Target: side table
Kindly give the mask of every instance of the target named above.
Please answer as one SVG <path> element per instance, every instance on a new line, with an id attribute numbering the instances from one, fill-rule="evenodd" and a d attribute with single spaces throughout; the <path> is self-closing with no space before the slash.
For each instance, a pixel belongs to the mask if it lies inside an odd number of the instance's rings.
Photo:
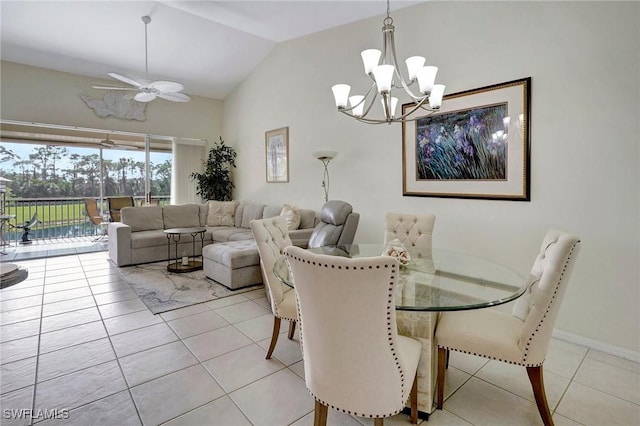
<path id="1" fill-rule="evenodd" d="M 167 271 L 177 273 L 185 273 L 203 269 L 202 254 L 196 257 L 195 246 L 197 237 L 200 237 L 201 249 L 201 254 L 204 243 L 204 235 L 207 229 L 203 227 L 195 227 L 191 228 L 176 228 L 163 230 L 167 236 L 168 258 Z M 183 263 L 182 256 L 178 254 L 178 248 L 182 235 L 190 235 L 192 239 L 192 248 L 191 253 L 186 256 L 186 260 Z M 174 242 L 174 252 L 175 256 L 172 259 L 171 252 L 171 243 Z"/>

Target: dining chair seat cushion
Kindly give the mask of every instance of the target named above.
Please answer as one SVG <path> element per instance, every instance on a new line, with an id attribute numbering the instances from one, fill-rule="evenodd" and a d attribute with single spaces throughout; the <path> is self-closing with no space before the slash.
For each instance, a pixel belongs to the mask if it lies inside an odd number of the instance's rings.
<path id="1" fill-rule="evenodd" d="M 298 319 L 295 292 L 292 288 L 289 290 L 284 292 L 282 302 L 278 306 L 278 314 L 282 319 L 289 320 L 294 320 L 294 321 Z"/>
<path id="2" fill-rule="evenodd" d="M 525 365 L 523 359 L 523 352 L 518 345 L 522 333 L 524 322 L 510 314 L 491 309 L 478 309 L 478 310 L 447 312 L 442 313 L 438 322 L 436 334 L 438 347 L 452 349 L 474 355 L 486 357 L 520 365 Z"/>

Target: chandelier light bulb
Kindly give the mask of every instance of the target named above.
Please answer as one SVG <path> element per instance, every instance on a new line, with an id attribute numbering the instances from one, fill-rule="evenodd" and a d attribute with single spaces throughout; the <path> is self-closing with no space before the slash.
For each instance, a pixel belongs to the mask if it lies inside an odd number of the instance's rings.
<path id="1" fill-rule="evenodd" d="M 423 56 L 412 56 L 405 60 L 407 67 L 409 78 L 412 81 L 416 81 L 418 72 L 423 68 L 426 60 Z"/>
<path id="2" fill-rule="evenodd" d="M 381 55 L 381 51 L 376 49 L 368 49 L 361 52 L 361 55 L 364 67 L 365 73 L 368 75 L 372 73 L 374 68 L 379 65 L 379 60 Z"/>
<path id="3" fill-rule="evenodd" d="M 364 108 L 364 96 L 360 95 L 354 95 L 350 97 L 349 98 L 349 102 L 351 106 L 353 115 L 358 116 L 358 117 L 362 116 Z"/>
<path id="4" fill-rule="evenodd" d="M 393 75 L 395 69 L 393 65 L 385 64 L 374 67 L 373 72 L 377 87 L 379 94 L 390 92 L 392 84 Z"/>
<path id="5" fill-rule="evenodd" d="M 439 84 L 435 84 L 432 89 L 429 99 L 429 104 L 432 109 L 438 109 L 441 107 L 445 88 L 445 85 Z"/>
<path id="6" fill-rule="evenodd" d="M 338 109 L 343 109 L 347 107 L 348 98 L 351 87 L 346 84 L 337 84 L 331 87 L 334 95 L 336 105 Z"/>

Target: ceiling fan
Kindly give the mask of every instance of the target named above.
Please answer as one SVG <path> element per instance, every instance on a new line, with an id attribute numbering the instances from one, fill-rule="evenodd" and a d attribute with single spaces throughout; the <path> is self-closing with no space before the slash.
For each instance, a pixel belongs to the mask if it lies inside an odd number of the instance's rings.
<path id="1" fill-rule="evenodd" d="M 113 141 L 109 139 L 109 135 L 107 133 L 106 138 L 107 139 L 101 140 L 100 145 L 106 148 L 112 149 L 131 150 L 138 150 L 138 148 L 134 146 L 130 145 L 125 145 L 117 144 Z"/>
<path id="2" fill-rule="evenodd" d="M 191 100 L 189 96 L 181 92 L 185 89 L 182 84 L 171 81 L 164 81 L 135 80 L 111 71 L 108 75 L 115 79 L 130 85 L 134 87 L 93 86 L 95 89 L 116 90 L 137 91 L 133 99 L 139 102 L 149 102 L 159 97 L 170 101 L 179 102 L 187 102 Z M 150 16 L 143 16 L 141 18 L 145 25 L 145 78 L 148 78 L 148 56 L 147 27 L 151 20 Z"/>

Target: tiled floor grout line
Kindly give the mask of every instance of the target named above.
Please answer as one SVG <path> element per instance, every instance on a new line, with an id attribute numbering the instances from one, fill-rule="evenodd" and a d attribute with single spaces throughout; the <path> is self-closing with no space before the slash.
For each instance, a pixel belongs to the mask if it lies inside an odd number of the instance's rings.
<path id="1" fill-rule="evenodd" d="M 131 388 L 127 380 L 118 355 L 113 344 L 112 338 L 106 325 L 104 321 L 103 315 L 99 308 L 99 305 L 97 304 L 97 300 L 95 300 L 95 295 L 91 286 L 88 281 L 88 277 L 86 277 L 89 288 L 94 299 L 95 306 L 97 310 L 111 348 L 113 352 L 115 359 L 127 389 L 129 396 L 130 397 L 139 420 L 140 424 L 144 424 L 139 409 L 131 392 Z M 116 392 L 118 393 L 122 391 Z M 84 272 L 84 266 L 83 269 Z"/>

